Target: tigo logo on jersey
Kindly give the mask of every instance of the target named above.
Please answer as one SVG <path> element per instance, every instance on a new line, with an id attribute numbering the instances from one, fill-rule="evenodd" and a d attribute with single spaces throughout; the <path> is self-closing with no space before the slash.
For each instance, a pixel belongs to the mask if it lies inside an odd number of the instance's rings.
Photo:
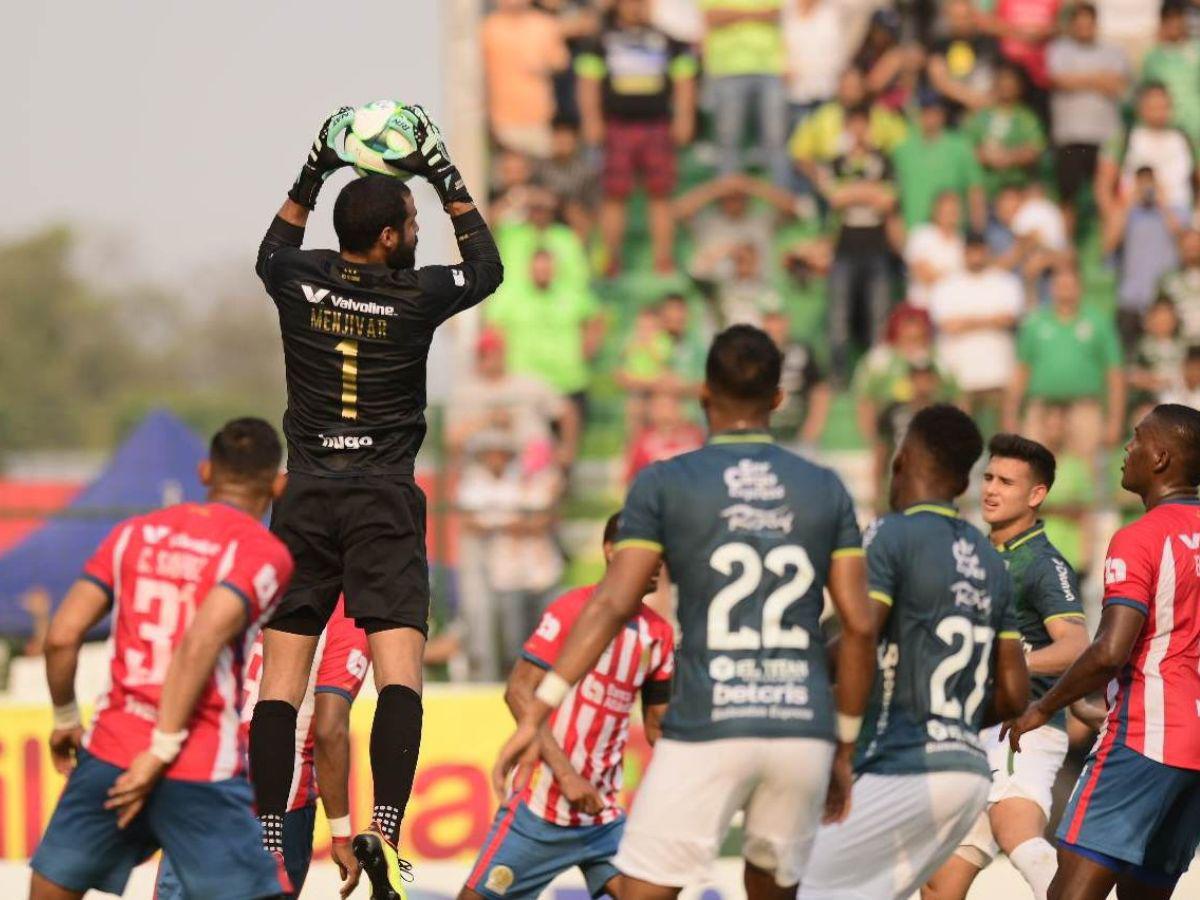
<path id="1" fill-rule="evenodd" d="M 323 448 L 337 450 L 357 450 L 372 447 L 374 443 L 372 437 L 368 435 L 354 436 L 349 435 L 329 436 L 322 434 L 320 436 Z"/>

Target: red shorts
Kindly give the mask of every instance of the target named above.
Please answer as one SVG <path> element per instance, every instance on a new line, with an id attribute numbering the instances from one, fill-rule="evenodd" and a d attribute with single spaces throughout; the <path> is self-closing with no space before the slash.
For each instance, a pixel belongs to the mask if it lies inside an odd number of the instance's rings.
<path id="1" fill-rule="evenodd" d="M 631 121 L 609 120 L 605 124 L 604 158 L 602 183 L 605 196 L 623 198 L 631 193 L 639 177 L 648 194 L 653 197 L 667 197 L 674 191 L 677 180 L 677 166 L 676 151 L 671 138 L 669 121 Z"/>

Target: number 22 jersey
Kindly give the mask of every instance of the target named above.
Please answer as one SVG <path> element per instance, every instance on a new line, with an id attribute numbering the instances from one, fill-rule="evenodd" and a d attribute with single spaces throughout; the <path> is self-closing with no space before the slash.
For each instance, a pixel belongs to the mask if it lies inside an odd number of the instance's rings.
<path id="1" fill-rule="evenodd" d="M 216 781 L 230 778 L 244 769 L 239 725 L 243 664 L 259 623 L 269 614 L 291 577 L 294 564 L 285 546 L 254 517 L 223 503 L 185 503 L 122 522 L 109 534 L 86 565 L 83 574 L 112 597 L 109 682 L 100 695 L 84 745 L 96 758 L 125 769 L 137 754 L 149 747 L 169 663 L 198 609 L 214 586 L 227 587 L 245 601 L 246 631 L 221 649 L 213 674 L 206 683 L 187 724 L 188 736 L 178 757 L 166 771 L 166 777 L 194 781 Z"/>
<path id="2" fill-rule="evenodd" d="M 631 488 L 620 521 L 618 548 L 640 546 L 660 550 L 678 590 L 678 617 L 681 631 L 671 702 L 663 724 L 664 736 L 677 740 L 698 741 L 738 737 L 811 737 L 833 741 L 833 700 L 819 617 L 833 557 L 863 554 L 851 499 L 837 475 L 773 444 L 766 432 L 741 431 L 716 434 L 704 448 L 654 464 L 640 473 Z"/>

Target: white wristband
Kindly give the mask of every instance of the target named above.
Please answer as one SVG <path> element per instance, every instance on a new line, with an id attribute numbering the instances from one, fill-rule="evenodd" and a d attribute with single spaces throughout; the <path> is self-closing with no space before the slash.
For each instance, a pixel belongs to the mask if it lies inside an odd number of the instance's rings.
<path id="1" fill-rule="evenodd" d="M 156 727 L 152 732 L 149 752 L 164 763 L 169 765 L 176 759 L 188 734 L 188 730 L 183 730 L 173 733 L 164 733 Z"/>
<path id="2" fill-rule="evenodd" d="M 571 685 L 553 670 L 549 670 L 544 675 L 535 692 L 535 697 L 539 700 L 552 708 L 557 708 L 563 701 L 570 689 Z"/>
<path id="3" fill-rule="evenodd" d="M 863 719 L 863 716 L 851 716 L 838 712 L 836 718 L 836 727 L 838 740 L 843 743 L 852 743 L 856 741 L 860 733 Z"/>
<path id="4" fill-rule="evenodd" d="M 343 816 L 334 818 L 328 818 L 328 823 L 330 830 L 331 837 L 336 838 L 348 838 L 351 834 L 351 822 L 349 814 Z"/>
<path id="5" fill-rule="evenodd" d="M 53 706 L 53 726 L 55 730 L 65 730 L 74 728 L 81 725 L 80 713 L 76 702 L 72 701 L 66 704 Z"/>

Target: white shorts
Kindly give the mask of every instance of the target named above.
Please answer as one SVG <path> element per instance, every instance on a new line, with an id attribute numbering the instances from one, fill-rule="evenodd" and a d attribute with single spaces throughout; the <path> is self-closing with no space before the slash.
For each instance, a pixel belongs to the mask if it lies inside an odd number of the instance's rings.
<path id="1" fill-rule="evenodd" d="M 1068 737 L 1063 729 L 1046 726 L 1024 734 L 1021 739 L 1022 752 L 1013 754 L 1006 739 L 1001 741 L 999 735 L 1000 725 L 983 731 L 980 735 L 993 773 L 991 789 L 987 798 L 988 806 L 1010 798 L 1027 799 L 1039 805 L 1048 822 L 1051 812 L 1053 787 L 1068 750 Z M 993 836 L 988 813 L 979 816 L 962 843 L 967 852 L 959 854 L 972 863 L 989 862 L 1000 852 Z"/>
<path id="2" fill-rule="evenodd" d="M 906 900 L 919 889 L 952 853 L 985 805 L 990 781 L 981 774 L 947 771 L 904 775 L 861 775 L 854 784 L 850 816 L 841 824 L 821 826 L 799 892 L 799 900 Z"/>
<path id="3" fill-rule="evenodd" d="M 793 886 L 801 879 L 823 811 L 834 750 L 832 742 L 805 738 L 732 738 L 701 742 L 659 740 L 631 808 L 614 864 L 621 873 L 659 886 L 679 887 L 704 881 L 737 812 L 744 811 L 744 857 L 754 866 L 774 873 L 779 886 Z"/>

